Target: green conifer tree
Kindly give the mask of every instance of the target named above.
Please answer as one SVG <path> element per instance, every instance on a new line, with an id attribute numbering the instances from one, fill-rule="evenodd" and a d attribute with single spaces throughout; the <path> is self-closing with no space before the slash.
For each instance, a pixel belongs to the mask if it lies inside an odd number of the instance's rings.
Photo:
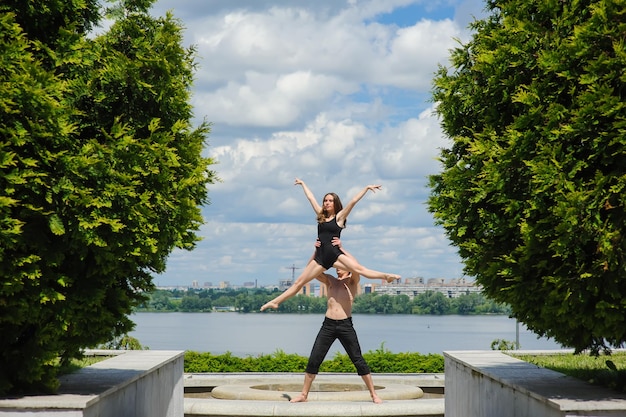
<path id="1" fill-rule="evenodd" d="M 626 3 L 622 0 L 506 0 L 487 2 L 488 17 L 473 24 L 474 38 L 451 52 L 451 68 L 441 68 L 435 78 L 433 96 L 444 132 L 451 140 L 451 146 L 441 151 L 442 172 L 432 176 L 429 207 L 463 258 L 467 275 L 475 276 L 489 297 L 512 306 L 513 315 L 533 331 L 579 351 L 590 349 L 594 354 L 626 343 L 626 158 Z"/>
<path id="2" fill-rule="evenodd" d="M 194 71 L 194 50 L 182 47 L 182 27 L 172 15 L 154 19 L 147 12 L 153 0 L 126 0 L 117 2 L 110 15 L 113 25 L 99 36 L 87 36 L 100 17 L 97 1 L 15 0 L 0 4 L 0 225 L 0 393 L 21 391 L 52 390 L 57 386 L 55 360 L 66 362 L 84 350 L 125 334 L 134 327 L 128 316 L 153 287 L 152 274 L 165 271 L 167 255 L 175 248 L 192 249 L 198 239 L 196 232 L 203 221 L 199 206 L 208 202 L 207 185 L 218 179 L 209 168 L 215 162 L 201 155 L 210 127 L 206 122 L 193 128 L 189 93 Z"/>

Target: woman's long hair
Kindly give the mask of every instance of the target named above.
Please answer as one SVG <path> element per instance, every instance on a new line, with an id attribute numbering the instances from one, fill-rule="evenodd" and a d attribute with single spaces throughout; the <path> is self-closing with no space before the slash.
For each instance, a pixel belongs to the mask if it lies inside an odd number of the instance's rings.
<path id="1" fill-rule="evenodd" d="M 323 206 L 323 202 L 325 198 L 329 195 L 333 197 L 334 204 L 334 211 L 335 215 L 344 208 L 343 207 L 343 206 L 340 199 L 338 195 L 334 193 L 326 193 L 322 201 L 322 208 L 319 213 L 318 212 L 317 219 L 318 223 L 323 223 L 328 216 L 328 213 L 324 210 Z M 345 227 L 345 223 L 344 221 L 344 225 Z"/>

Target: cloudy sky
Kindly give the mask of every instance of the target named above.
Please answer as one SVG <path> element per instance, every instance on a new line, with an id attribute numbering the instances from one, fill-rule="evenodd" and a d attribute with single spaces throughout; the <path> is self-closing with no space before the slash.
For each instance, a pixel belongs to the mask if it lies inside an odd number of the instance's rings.
<path id="1" fill-rule="evenodd" d="M 427 209 L 428 176 L 441 170 L 436 158 L 441 147 L 447 146 L 430 101 L 431 80 L 439 62 L 445 65 L 450 48 L 469 37 L 467 26 L 475 17 L 484 17 L 483 0 L 158 0 L 151 13 L 163 16 L 168 9 L 185 24 L 185 44 L 197 47 L 199 66 L 192 95 L 196 117 L 213 123 L 206 152 L 220 163 L 214 167 L 222 181 L 209 187 L 210 204 L 202 209 L 206 222 L 200 232 L 203 239 L 194 251 L 175 251 L 170 257 L 167 272 L 154 278 L 158 286 L 190 285 L 193 280 L 216 284 L 227 280 L 232 286 L 254 281 L 260 286 L 277 284 L 279 280 L 297 276 L 310 257 L 317 232 L 314 213 L 300 186 L 293 186 L 296 176 L 306 182 L 320 202 L 326 192 L 336 192 L 345 203 L 368 184 L 382 184 L 382 191 L 367 194 L 353 209 L 341 238 L 344 245 L 365 267 L 412 277 L 451 279 L 462 276 L 462 263 Z"/>

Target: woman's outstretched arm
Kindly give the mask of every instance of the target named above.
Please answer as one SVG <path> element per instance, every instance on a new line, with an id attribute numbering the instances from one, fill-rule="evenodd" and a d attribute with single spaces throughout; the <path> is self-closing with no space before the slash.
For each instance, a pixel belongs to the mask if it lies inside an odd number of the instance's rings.
<path id="1" fill-rule="evenodd" d="M 365 195 L 369 190 L 376 193 L 376 190 L 379 190 L 383 187 L 380 185 L 368 185 L 349 201 L 343 209 L 336 215 L 338 224 L 343 224 L 347 218 L 349 214 L 354 207 Z"/>
<path id="2" fill-rule="evenodd" d="M 320 212 L 321 211 L 321 207 L 317 201 L 316 200 L 313 194 L 304 182 L 298 178 L 296 178 L 295 181 L 294 185 L 301 185 L 306 196 L 314 210 L 316 214 Z"/>

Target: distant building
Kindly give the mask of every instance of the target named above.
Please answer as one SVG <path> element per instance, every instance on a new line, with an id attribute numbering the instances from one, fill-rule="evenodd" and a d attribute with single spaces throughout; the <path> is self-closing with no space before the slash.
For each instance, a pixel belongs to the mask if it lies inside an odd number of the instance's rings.
<path id="1" fill-rule="evenodd" d="M 468 295 L 472 293 L 482 293 L 482 287 L 473 282 L 469 282 L 464 279 L 453 279 L 447 284 L 443 278 L 428 279 L 427 284 L 409 283 L 401 283 L 385 284 L 375 288 L 376 294 L 399 295 L 407 295 L 411 299 L 416 296 L 428 292 L 439 292 L 450 298 L 456 298 L 462 295 Z"/>
<path id="2" fill-rule="evenodd" d="M 279 289 L 284 291 L 285 290 L 291 286 L 293 282 L 293 280 L 289 279 L 281 279 L 279 282 Z"/>
<path id="3" fill-rule="evenodd" d="M 313 283 L 309 282 L 302 287 L 298 293 L 299 294 L 310 296 L 315 296 L 315 287 L 316 287 L 315 283 Z"/>
<path id="4" fill-rule="evenodd" d="M 193 280 L 192 283 L 192 288 L 199 288 L 199 284 L 197 280 Z"/>
<path id="5" fill-rule="evenodd" d="M 370 294 L 376 292 L 376 288 L 377 286 L 378 285 L 369 283 L 364 285 L 363 286 L 363 293 L 366 294 Z"/>
<path id="6" fill-rule="evenodd" d="M 228 281 L 220 281 L 219 286 L 220 289 L 225 289 L 230 288 L 230 282 Z"/>
<path id="7" fill-rule="evenodd" d="M 327 297 L 327 287 L 325 284 L 321 283 L 319 287 L 319 291 L 318 296 L 321 297 Z"/>
<path id="8" fill-rule="evenodd" d="M 406 278 L 405 280 L 405 284 L 424 284 L 424 278 L 422 277 L 415 277 L 413 278 Z"/>

